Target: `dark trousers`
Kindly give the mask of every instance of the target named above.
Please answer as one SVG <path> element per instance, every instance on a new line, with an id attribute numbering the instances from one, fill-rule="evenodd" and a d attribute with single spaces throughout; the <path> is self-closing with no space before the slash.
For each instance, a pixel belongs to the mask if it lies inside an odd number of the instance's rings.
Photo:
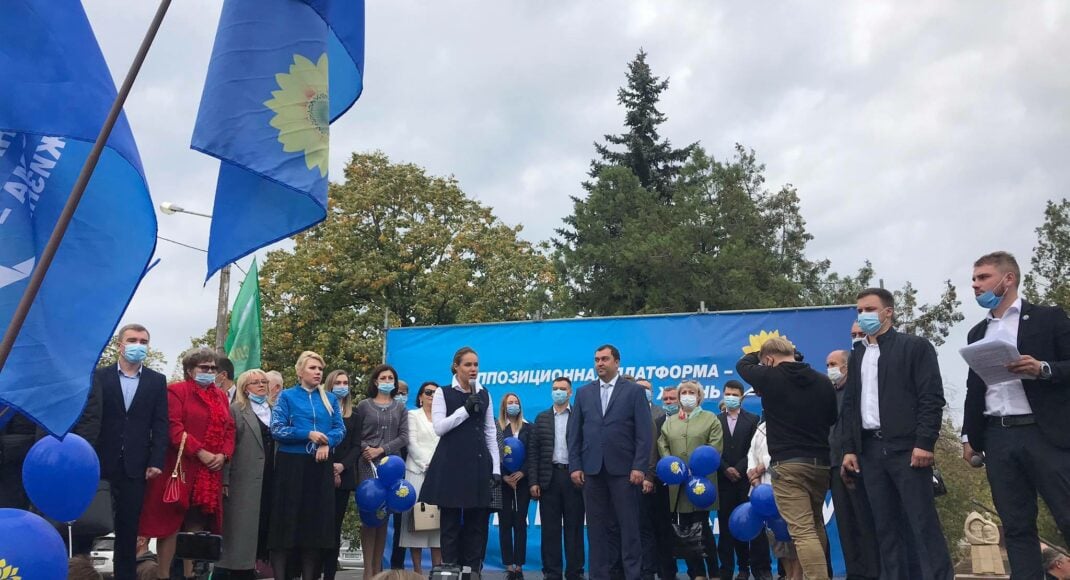
<path id="1" fill-rule="evenodd" d="M 131 478 L 121 476 L 110 480 L 115 514 L 114 521 L 115 531 L 113 561 L 115 580 L 136 580 L 136 549 L 139 521 L 145 493 L 146 481 L 143 477 Z"/>
<path id="2" fill-rule="evenodd" d="M 863 478 L 855 478 L 856 484 L 854 489 L 848 489 L 840 474 L 840 466 L 831 467 L 830 478 L 834 509 L 848 580 L 876 579 L 880 577 L 880 555 L 877 541 L 874 532 L 873 516 L 865 491 Z"/>
<path id="3" fill-rule="evenodd" d="M 499 513 L 499 538 L 503 566 L 517 565 L 522 567 L 526 561 L 527 530 L 528 524 L 527 520 L 530 501 L 530 489 L 526 478 L 520 481 L 516 490 L 503 482 L 502 486 L 503 506 Z"/>
<path id="4" fill-rule="evenodd" d="M 714 578 L 718 575 L 718 568 L 717 545 L 710 524 L 710 515 L 708 511 L 697 511 L 689 513 L 680 513 L 673 516 L 681 526 L 686 526 L 698 522 L 702 525 L 707 558 L 695 558 L 685 560 L 688 577 L 692 579 L 699 577 Z M 668 548 L 670 556 L 672 554 L 671 535 Z"/>
<path id="5" fill-rule="evenodd" d="M 323 576 L 325 580 L 334 580 L 337 571 L 341 540 L 341 532 L 343 523 L 352 495 L 352 491 L 337 489 L 335 492 L 335 511 L 334 515 L 335 547 L 324 554 L 323 571 Z"/>
<path id="6" fill-rule="evenodd" d="M 663 578 L 674 578 L 677 572 L 676 562 L 672 557 L 672 537 L 671 520 L 672 516 L 669 505 L 669 488 L 659 482 L 655 482 L 655 492 L 641 495 L 641 539 L 643 546 L 642 574 L 645 579 L 653 578 L 655 574 Z"/>
<path id="7" fill-rule="evenodd" d="M 403 514 L 393 514 L 393 534 L 390 561 L 390 568 L 400 570 L 405 568 L 405 563 L 406 549 L 400 547 L 401 531 L 403 519 Z"/>
<path id="8" fill-rule="evenodd" d="M 474 571 L 480 570 L 488 536 L 489 512 L 488 508 L 470 508 L 466 509 L 441 507 L 440 512 L 440 538 L 443 563 L 469 567 Z"/>
<path id="9" fill-rule="evenodd" d="M 751 571 L 758 572 L 771 570 L 771 559 L 768 540 L 764 532 L 760 534 L 750 543 L 733 539 L 729 527 L 729 518 L 732 511 L 740 504 L 749 501 L 749 483 L 744 476 L 739 482 L 732 482 L 719 474 L 718 479 L 718 521 L 719 531 L 718 554 L 720 562 L 720 578 L 732 579 L 738 558 L 738 566 L 741 573 Z"/>
<path id="10" fill-rule="evenodd" d="M 584 501 L 587 512 L 587 529 L 590 554 L 590 574 L 592 578 L 607 579 L 611 576 L 610 569 L 617 560 L 621 560 L 623 575 L 626 580 L 640 580 L 642 564 L 642 545 L 639 532 L 639 517 L 640 487 L 631 484 L 627 475 L 616 476 L 607 474 L 604 470 L 596 475 L 586 474 L 583 489 Z"/>
<path id="11" fill-rule="evenodd" d="M 584 573 L 584 551 L 583 530 L 585 510 L 582 491 L 572 484 L 568 470 L 553 468 L 549 486 L 541 489 L 539 504 L 541 523 L 541 551 L 544 578 L 548 580 L 559 580 L 563 577 L 569 580 L 582 580 Z M 564 546 L 564 567 L 562 557 L 562 541 Z"/>
<path id="12" fill-rule="evenodd" d="M 987 474 L 996 508 L 1003 525 L 1011 578 L 1044 578 L 1036 523 L 1038 515 L 1037 494 L 1043 498 L 1063 536 L 1064 541 L 1070 546 L 1070 449 L 1058 448 L 1048 442 L 1036 425 L 1012 427 L 989 426 L 986 432 L 985 450 Z"/>
<path id="13" fill-rule="evenodd" d="M 890 449 L 879 438 L 863 437 L 861 467 L 867 497 L 872 510 L 882 560 L 882 578 L 905 578 L 908 573 L 902 569 L 905 559 L 903 550 L 907 549 L 901 538 L 901 522 L 905 517 L 914 538 L 923 580 L 950 580 L 953 576 L 952 564 L 935 506 L 932 482 L 933 468 L 914 468 L 910 466 L 911 451 Z"/>

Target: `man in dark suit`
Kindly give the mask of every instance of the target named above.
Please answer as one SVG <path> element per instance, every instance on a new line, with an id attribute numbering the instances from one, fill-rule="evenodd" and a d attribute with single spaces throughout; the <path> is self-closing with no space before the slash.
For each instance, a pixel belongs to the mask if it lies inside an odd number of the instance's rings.
<path id="1" fill-rule="evenodd" d="M 771 578 L 771 564 L 768 542 L 764 533 L 760 534 L 751 543 L 735 540 L 731 535 L 729 524 L 730 514 L 737 506 L 748 501 L 750 486 L 747 476 L 747 456 L 759 422 L 759 416 L 742 409 L 744 387 L 738 380 L 728 380 L 723 388 L 725 410 L 718 415 L 724 435 L 724 447 L 718 473 L 718 511 L 720 574 L 722 580 L 732 580 L 737 556 L 739 571 L 737 578 L 746 580 L 752 570 L 756 578 Z"/>
<path id="2" fill-rule="evenodd" d="M 914 577 L 902 568 L 905 561 L 901 522 L 905 519 L 910 527 L 921 569 L 920 578 L 950 580 L 954 575 L 950 557 L 935 506 L 933 484 L 934 446 L 939 436 L 945 402 L 936 351 L 929 340 L 894 330 L 894 296 L 884 288 L 868 288 L 857 296 L 858 324 L 867 336 L 866 340 L 855 345 L 850 359 L 841 412 L 843 457 L 840 477 L 863 476 L 881 552 L 882 578 Z"/>
<path id="3" fill-rule="evenodd" d="M 963 429 L 963 458 L 981 465 L 973 456 L 983 452 L 994 503 L 1004 527 L 1008 558 L 1013 578 L 1042 578 L 1044 572 L 1036 525 L 1038 492 L 1050 509 L 1066 542 L 1070 542 L 1070 433 L 1065 426 L 1070 414 L 1070 320 L 1062 308 L 1033 305 L 1019 297 L 1020 270 L 1015 258 L 1005 251 L 984 255 L 974 263 L 972 286 L 979 305 L 989 310 L 985 319 L 972 328 L 968 335 L 968 343 L 1001 338 L 1017 345 L 1021 358 L 1007 366 L 1010 370 L 1022 378 L 988 385 L 971 369 L 968 374 Z"/>
<path id="4" fill-rule="evenodd" d="M 115 513 L 114 572 L 116 580 L 134 580 L 136 576 L 136 553 L 138 526 L 147 480 L 161 476 L 169 441 L 166 380 L 163 375 L 142 365 L 147 352 L 150 335 L 145 327 L 130 323 L 119 330 L 119 359 L 117 365 L 108 365 L 97 369 L 94 374 L 94 389 L 100 389 L 102 401 L 102 417 L 100 433 L 96 447 L 102 466 L 102 477 L 111 483 Z"/>
<path id="5" fill-rule="evenodd" d="M 571 479 L 575 485 L 582 487 L 587 514 L 591 578 L 608 579 L 613 562 L 621 558 L 625 580 L 641 580 L 642 546 L 639 529 L 639 507 L 640 493 L 649 464 L 652 442 L 652 420 L 648 403 L 642 387 L 619 376 L 620 354 L 617 347 L 605 345 L 595 351 L 595 369 L 599 379 L 579 388 L 568 425 L 567 436 Z"/>
<path id="6" fill-rule="evenodd" d="M 531 497 L 539 501 L 541 524 L 541 552 L 544 578 L 548 580 L 582 580 L 584 573 L 584 547 L 583 536 L 584 506 L 582 492 L 570 481 L 568 464 L 567 427 L 571 411 L 572 384 L 569 378 L 562 376 L 553 380 L 551 391 L 553 406 L 537 415 L 527 454 L 525 470 L 529 477 Z M 564 562 L 562 558 L 562 539 L 564 544 Z"/>

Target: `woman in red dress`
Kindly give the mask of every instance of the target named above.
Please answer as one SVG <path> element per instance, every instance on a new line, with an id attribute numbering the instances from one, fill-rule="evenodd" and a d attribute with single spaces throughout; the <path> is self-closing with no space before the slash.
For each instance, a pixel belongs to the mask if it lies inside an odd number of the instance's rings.
<path id="1" fill-rule="evenodd" d="M 168 406 L 170 445 L 163 475 L 148 481 L 139 527 L 141 536 L 158 538 L 159 578 L 166 578 L 174 556 L 178 531 L 210 531 L 219 534 L 222 526 L 222 467 L 234 452 L 235 425 L 230 411 L 226 393 L 214 385 L 216 370 L 216 352 L 202 347 L 186 354 L 182 362 L 186 381 L 168 385 Z M 164 493 L 178 460 L 185 475 L 178 502 L 164 503 Z M 186 437 L 182 458 L 177 457 L 184 433 Z M 186 561 L 185 577 L 192 576 L 191 562 Z"/>

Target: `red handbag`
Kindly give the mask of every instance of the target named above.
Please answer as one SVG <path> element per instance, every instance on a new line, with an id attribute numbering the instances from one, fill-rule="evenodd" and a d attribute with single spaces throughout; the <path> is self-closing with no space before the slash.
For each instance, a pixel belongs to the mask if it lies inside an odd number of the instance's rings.
<path id="1" fill-rule="evenodd" d="M 163 502 L 168 504 L 175 503 L 187 504 L 189 500 L 189 494 L 186 481 L 185 472 L 182 467 L 184 448 L 188 434 L 184 432 L 181 437 L 180 445 L 176 459 L 176 464 L 166 485 L 163 494 Z"/>

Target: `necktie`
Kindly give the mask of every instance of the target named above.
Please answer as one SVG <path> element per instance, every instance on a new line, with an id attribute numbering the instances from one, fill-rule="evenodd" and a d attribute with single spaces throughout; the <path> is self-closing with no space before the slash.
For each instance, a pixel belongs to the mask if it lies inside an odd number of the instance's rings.
<path id="1" fill-rule="evenodd" d="M 609 399 L 609 385 L 604 383 L 601 387 L 601 402 L 602 410 L 603 414 L 605 414 Z"/>

